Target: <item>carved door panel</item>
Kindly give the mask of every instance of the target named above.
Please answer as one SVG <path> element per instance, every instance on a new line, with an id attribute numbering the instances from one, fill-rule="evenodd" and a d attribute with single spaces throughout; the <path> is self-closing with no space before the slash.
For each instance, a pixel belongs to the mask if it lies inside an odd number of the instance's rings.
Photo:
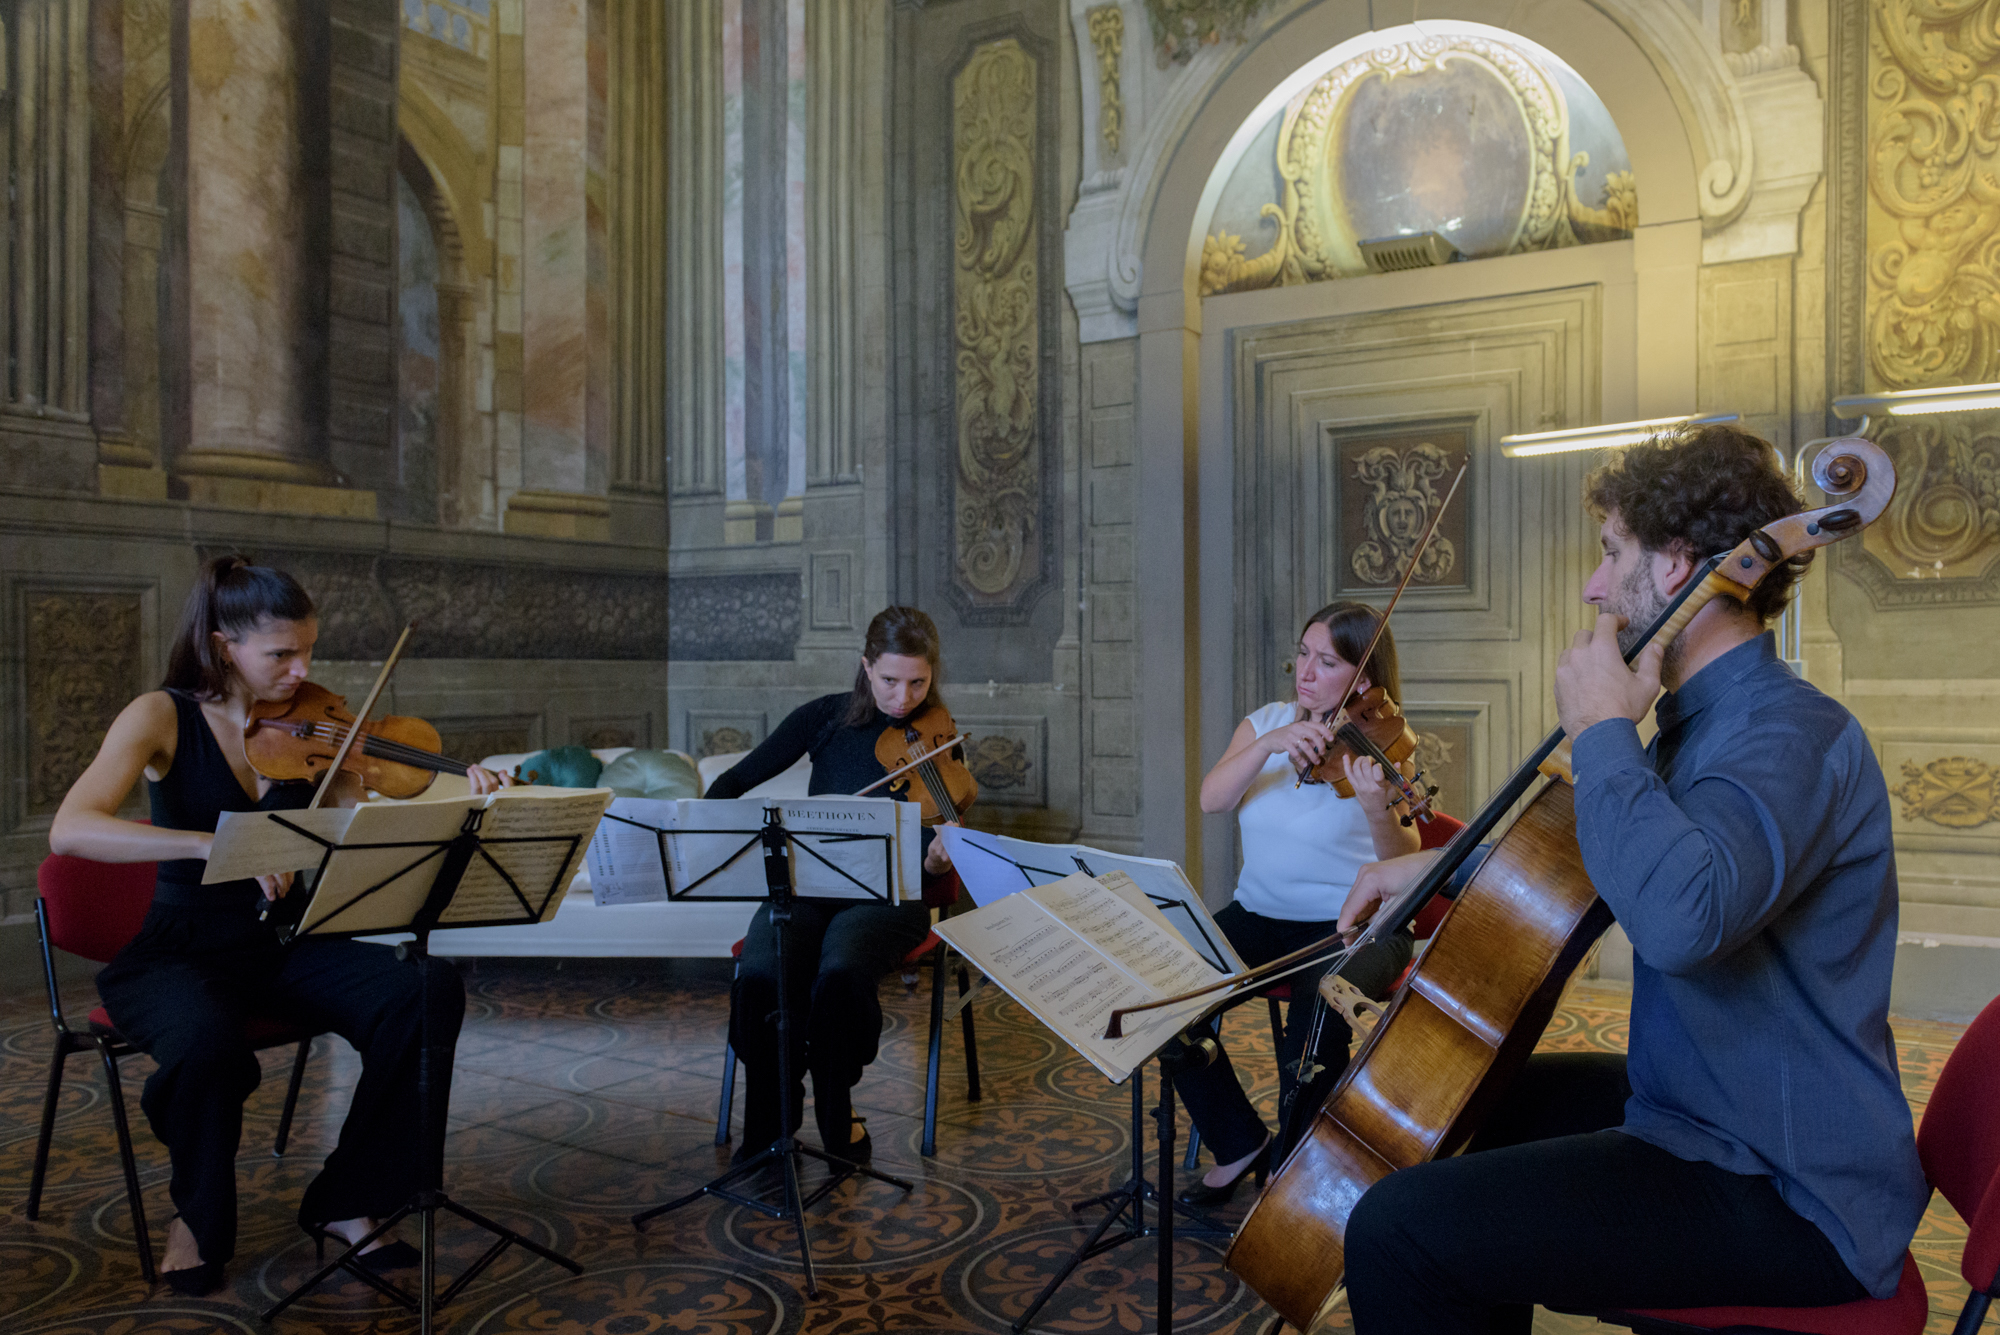
<path id="1" fill-rule="evenodd" d="M 1554 420 L 1589 421 L 1595 412 L 1599 332 L 1597 288 L 1583 287 L 1406 311 L 1331 318 L 1258 330 L 1237 339 L 1234 355 L 1238 474 L 1235 521 L 1240 580 L 1237 694 L 1243 712 L 1290 692 L 1283 671 L 1305 618 L 1330 601 L 1352 599 L 1383 606 L 1462 462 L 1471 465 L 1394 619 L 1406 709 L 1422 740 L 1421 760 L 1441 787 L 1444 810 L 1469 812 L 1555 720 L 1549 685 L 1556 656 L 1582 620 L 1581 588 L 1595 556 L 1595 529 L 1581 510 L 1580 483 L 1590 455 L 1512 461 L 1499 455 L 1498 437 Z"/>

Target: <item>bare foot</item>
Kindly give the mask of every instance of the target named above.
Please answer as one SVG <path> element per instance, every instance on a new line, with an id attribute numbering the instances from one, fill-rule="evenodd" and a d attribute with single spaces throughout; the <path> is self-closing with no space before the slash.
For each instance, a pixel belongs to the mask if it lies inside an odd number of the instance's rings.
<path id="1" fill-rule="evenodd" d="M 359 1217 L 351 1219 L 332 1222 L 326 1225 L 326 1230 L 351 1244 L 366 1236 L 379 1226 L 380 1221 L 372 1217 Z M 393 1237 L 385 1236 L 375 1240 L 359 1254 L 366 1255 L 393 1241 Z"/>
<path id="2" fill-rule="evenodd" d="M 196 1268 L 202 1264 L 197 1243 L 188 1227 L 179 1217 L 175 1217 L 169 1225 L 165 1253 L 160 1266 L 161 1271 L 172 1271 Z"/>

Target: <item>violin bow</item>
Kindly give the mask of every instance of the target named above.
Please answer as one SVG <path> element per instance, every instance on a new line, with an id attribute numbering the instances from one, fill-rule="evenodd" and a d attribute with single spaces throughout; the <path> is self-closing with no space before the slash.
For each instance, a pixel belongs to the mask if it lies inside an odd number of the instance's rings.
<path id="1" fill-rule="evenodd" d="M 863 796 L 909 772 L 921 764 L 965 741 L 967 736 L 961 733 L 920 756 L 914 757 L 887 774 L 882 778 L 858 791 L 854 796 Z"/>
<path id="2" fill-rule="evenodd" d="M 410 621 L 404 628 L 360 708 L 355 713 L 353 723 L 344 736 L 307 809 L 316 810 L 321 806 L 341 765 L 362 733 L 365 722 L 387 682 L 416 624 Z"/>
<path id="3" fill-rule="evenodd" d="M 1387 605 L 1379 615 L 1374 632 L 1356 666 L 1355 679 L 1360 679 L 1387 629 L 1389 619 L 1411 581 L 1423 555 L 1441 522 L 1442 517 L 1455 495 L 1469 469 L 1469 457 L 1462 464 L 1444 498 L 1430 518 Z M 1345 721 L 1347 706 L 1344 700 L 1327 726 L 1337 732 Z M 1295 789 L 1303 784 L 1307 770 L 1301 770 L 1295 783 Z"/>

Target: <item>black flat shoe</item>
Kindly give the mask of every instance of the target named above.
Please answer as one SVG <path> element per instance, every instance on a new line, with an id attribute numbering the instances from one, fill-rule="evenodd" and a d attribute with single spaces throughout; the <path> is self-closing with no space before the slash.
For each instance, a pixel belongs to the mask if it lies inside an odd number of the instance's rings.
<path id="1" fill-rule="evenodd" d="M 1273 1142 L 1267 1138 L 1265 1144 L 1237 1175 L 1224 1185 L 1210 1186 L 1198 1179 L 1178 1195 L 1180 1203 L 1199 1208 L 1214 1208 L 1227 1204 L 1233 1197 L 1239 1184 L 1247 1176 L 1254 1176 L 1257 1187 L 1261 1190 L 1267 1178 Z"/>
<path id="2" fill-rule="evenodd" d="M 160 1278 L 176 1293 L 183 1296 L 198 1297 L 205 1296 L 219 1289 L 223 1282 L 223 1267 L 218 1263 L 204 1262 L 195 1266 L 159 1272 Z"/>
<path id="3" fill-rule="evenodd" d="M 853 1116 L 851 1120 L 848 1144 L 841 1148 L 828 1148 L 827 1152 L 850 1163 L 859 1164 L 869 1163 L 872 1159 L 872 1140 L 865 1127 L 865 1118 Z M 858 1137 L 853 1134 L 856 1130 L 860 1131 Z"/>

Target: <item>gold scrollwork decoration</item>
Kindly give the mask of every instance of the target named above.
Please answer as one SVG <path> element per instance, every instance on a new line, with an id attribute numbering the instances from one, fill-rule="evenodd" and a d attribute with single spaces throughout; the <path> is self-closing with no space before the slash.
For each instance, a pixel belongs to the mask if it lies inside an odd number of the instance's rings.
<path id="1" fill-rule="evenodd" d="M 1991 4 L 1916 0 L 1877 0 L 1871 6 L 1868 137 L 1868 353 L 1870 369 L 1880 385 L 1895 389 L 2000 380 L 2000 38 Z"/>
<path id="2" fill-rule="evenodd" d="M 1032 763 L 1028 756 L 1028 746 L 1022 739 L 999 734 L 969 738 L 966 747 L 966 764 L 968 770 L 983 789 L 997 792 L 1021 788 L 1027 784 Z"/>
<path id="3" fill-rule="evenodd" d="M 1904 803 L 1901 815 L 1904 821 L 1923 820 L 1953 830 L 1973 829 L 2000 818 L 2000 770 L 1979 760 L 1958 756 L 1936 758 L 1922 765 L 1906 760 L 1901 767 L 1903 782 L 1892 792 Z"/>
<path id="4" fill-rule="evenodd" d="M 1423 443 L 1403 449 L 1380 446 L 1366 451 L 1354 460 L 1354 478 L 1370 490 L 1363 508 L 1365 537 L 1353 550 L 1349 563 L 1356 577 L 1366 584 L 1387 585 L 1395 583 L 1442 499 L 1435 484 L 1450 471 L 1446 452 L 1434 444 Z M 1412 583 L 1439 583 L 1454 571 L 1457 554 L 1454 545 L 1440 534 L 1423 550 Z"/>
<path id="5" fill-rule="evenodd" d="M 1108 150 L 1116 154 L 1121 145 L 1123 108 L 1120 85 L 1120 64 L 1123 46 L 1124 22 L 1122 10 L 1115 4 L 1106 4 L 1086 11 L 1087 25 L 1097 63 L 1099 82 L 1099 123 L 1101 135 Z"/>
<path id="6" fill-rule="evenodd" d="M 1880 523 L 1869 528 L 1864 545 L 1900 579 L 1977 577 L 2000 546 L 2000 431 L 1978 430 L 1969 413 L 1945 419 L 1900 421 L 1882 433 L 1880 442 L 1895 460 L 1899 476 L 1905 479 Z"/>
<path id="7" fill-rule="evenodd" d="M 1531 174 L 1525 208 L 1504 254 L 1534 251 L 1627 237 L 1638 222 L 1637 182 L 1629 170 L 1609 175 L 1602 206 L 1587 205 L 1577 194 L 1576 174 L 1589 164 L 1588 154 L 1569 150 L 1569 111 L 1558 84 L 1532 60 L 1511 45 L 1475 36 L 1455 34 L 1419 38 L 1366 51 L 1325 74 L 1286 108 L 1280 124 L 1275 155 L 1282 199 L 1262 207 L 1260 217 L 1275 219 L 1278 233 L 1270 249 L 1254 258 L 1246 255 L 1243 239 L 1225 231 L 1205 237 L 1199 275 L 1201 296 L 1324 280 L 1365 271 L 1335 179 L 1336 142 L 1346 105 L 1353 91 L 1368 79 L 1391 79 L 1443 69 L 1452 61 L 1471 61 L 1485 68 L 1509 89 L 1525 123 L 1531 151 Z"/>
<path id="8" fill-rule="evenodd" d="M 1035 184 L 1037 129 L 1037 69 L 1019 41 L 1006 37 L 978 47 L 954 80 L 955 242 L 955 357 L 958 433 L 954 525 L 956 582 L 979 603 L 1003 603 L 1040 573 L 1037 501 L 1039 470 L 1039 302 Z"/>

